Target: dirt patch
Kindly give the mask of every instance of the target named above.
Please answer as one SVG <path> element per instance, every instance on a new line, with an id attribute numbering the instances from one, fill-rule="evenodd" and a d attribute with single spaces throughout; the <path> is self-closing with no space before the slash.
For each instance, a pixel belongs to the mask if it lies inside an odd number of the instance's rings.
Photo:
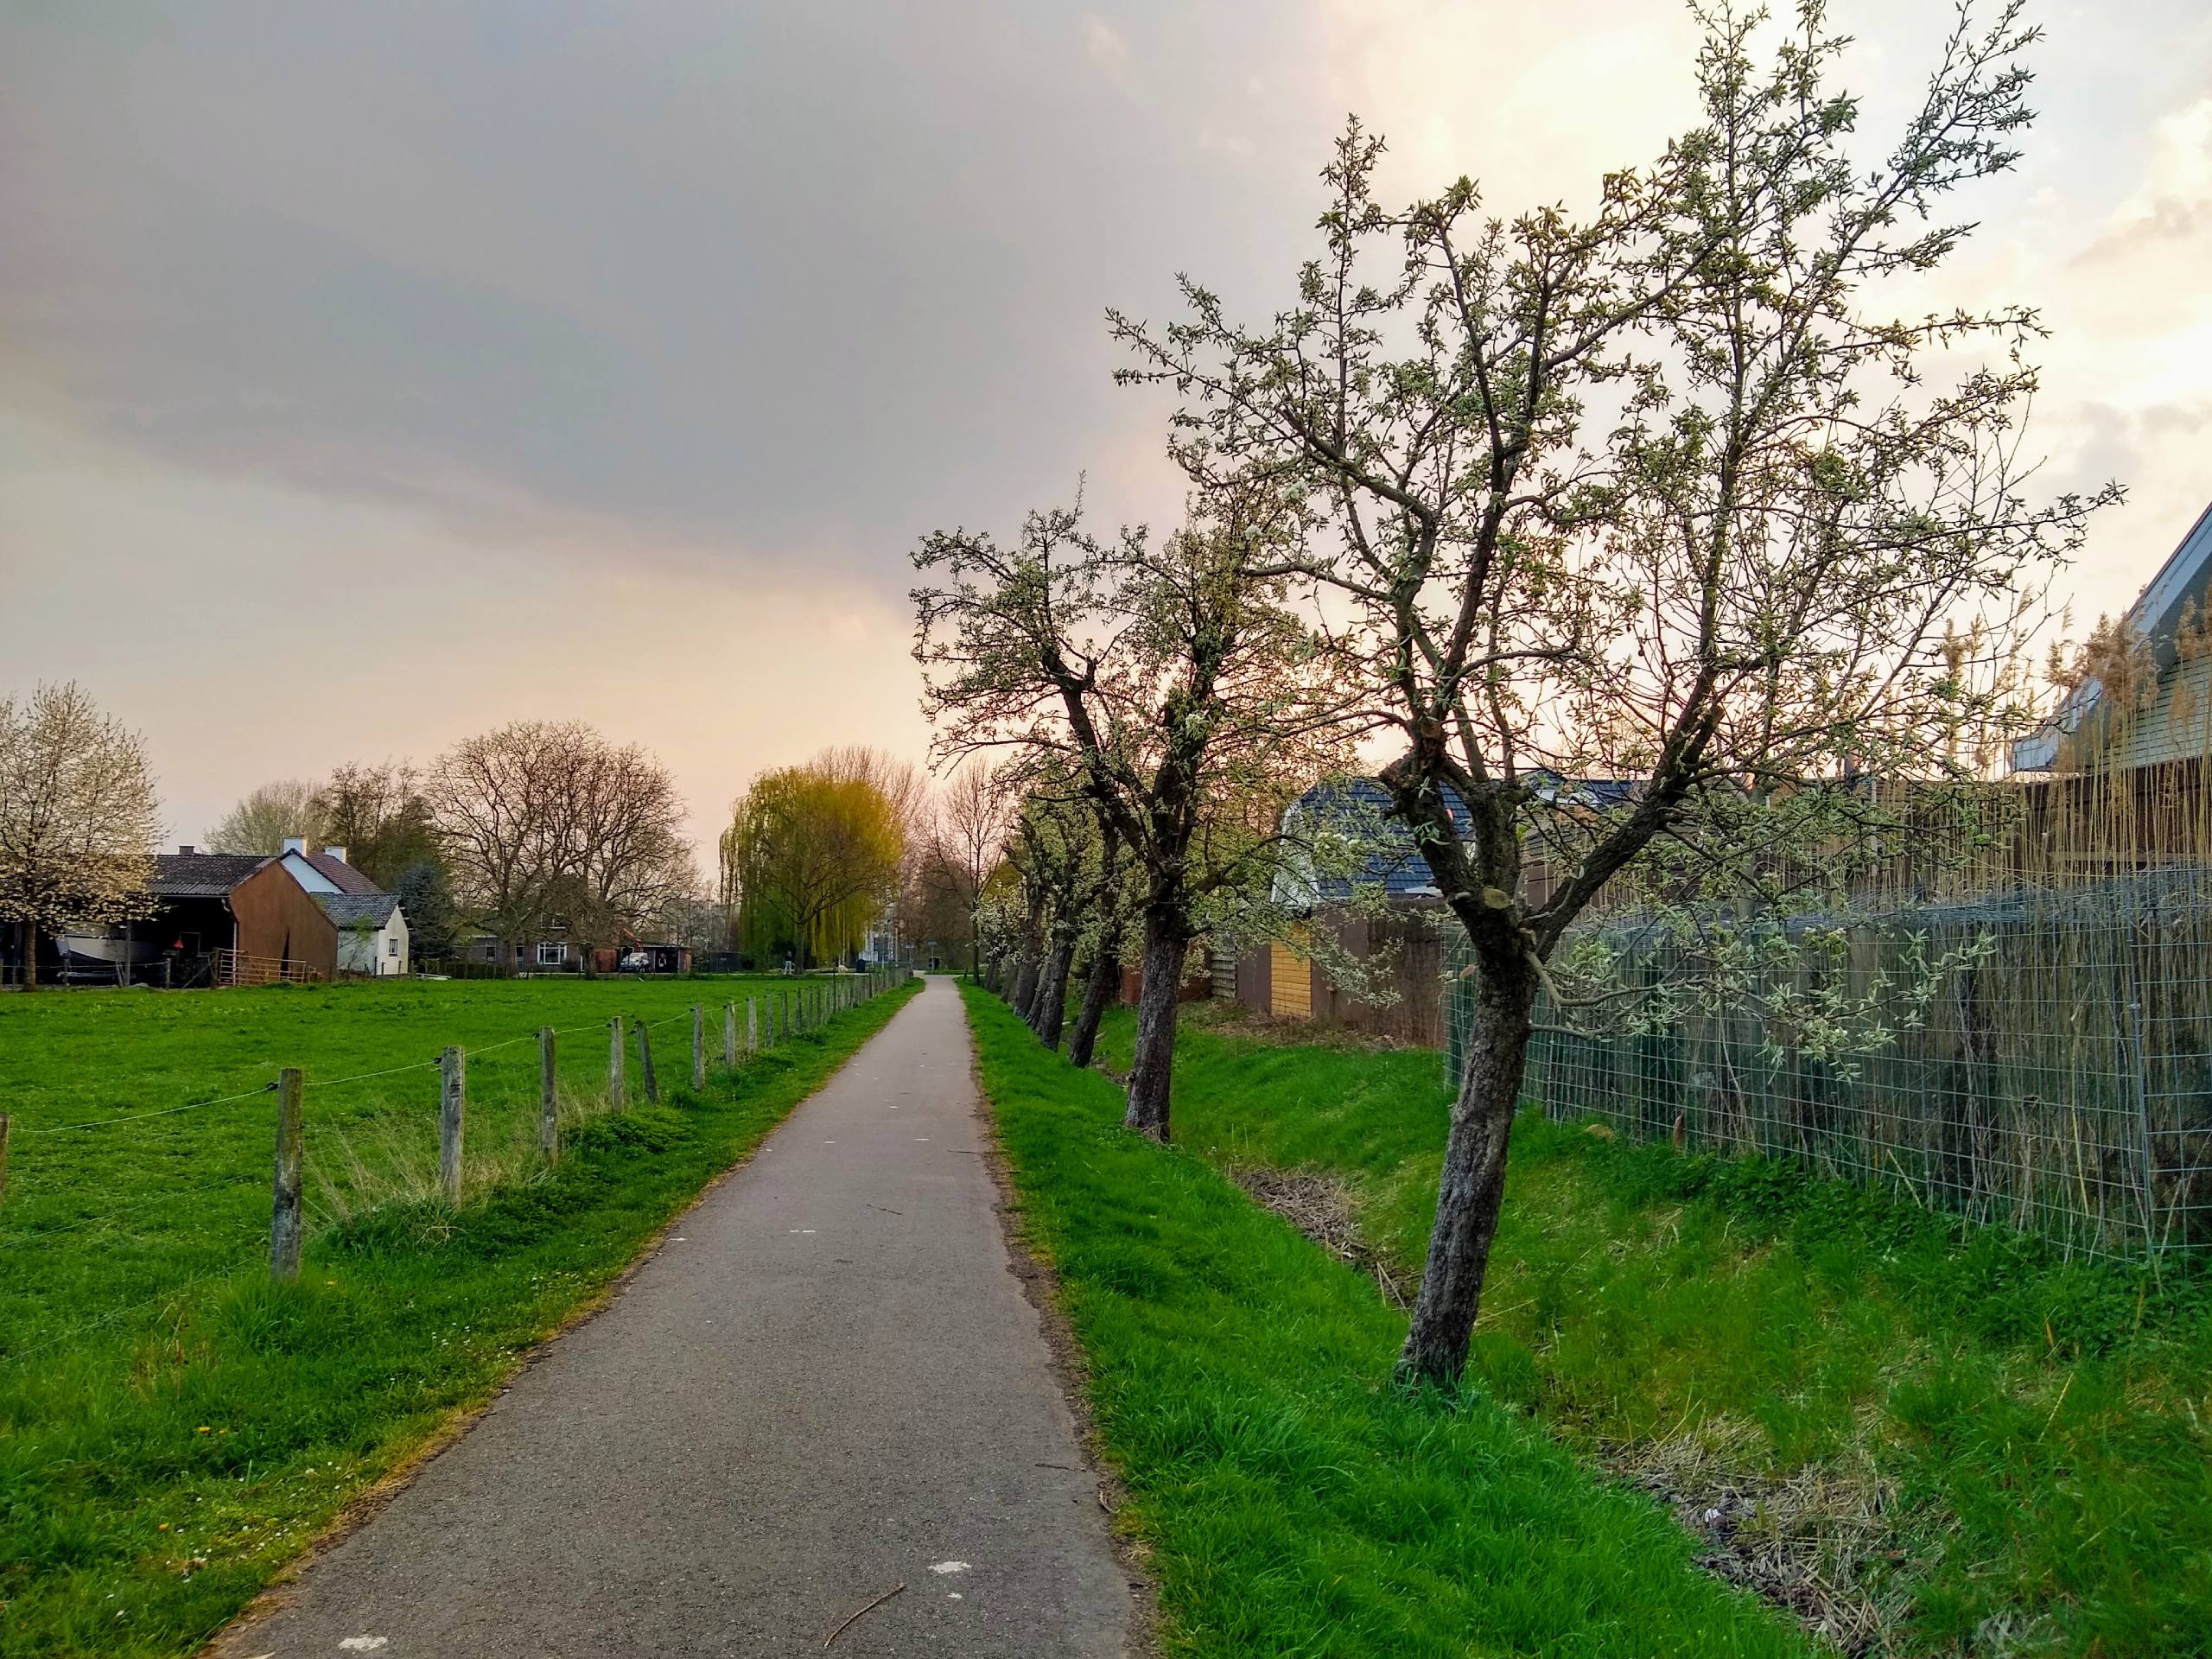
<path id="1" fill-rule="evenodd" d="M 1409 1039 L 1358 1029 L 1337 1021 L 1273 1015 L 1230 1001 L 1213 1001 L 1185 1006 L 1181 1011 L 1182 1021 L 1191 1028 L 1266 1046 L 1314 1047 L 1340 1052 L 1398 1052 L 1433 1046 Z"/>
<path id="2" fill-rule="evenodd" d="M 1408 1278 L 1366 1243 L 1358 1224 L 1348 1185 L 1336 1178 L 1314 1171 L 1283 1171 L 1260 1166 L 1232 1166 L 1225 1172 L 1256 1203 L 1283 1217 L 1325 1250 L 1373 1277 L 1385 1299 L 1402 1310 L 1408 1308 L 1419 1281 Z"/>
<path id="3" fill-rule="evenodd" d="M 1809 1467 L 1786 1477 L 1759 1473 L 1755 1468 L 1752 1430 L 1708 1424 L 1700 1434 L 1653 1442 L 1605 1442 L 1589 1450 L 1605 1471 L 1657 1499 L 1700 1545 L 1697 1565 L 1791 1614 L 1802 1626 L 1852 1659 L 1900 1651 L 1905 1597 L 1890 1586 L 1897 1560 L 1895 1490 L 1869 1471 Z M 1256 1203 L 1284 1217 L 1319 1247 L 1374 1278 L 1385 1298 L 1403 1309 L 1418 1290 L 1418 1281 L 1389 1262 L 1363 1239 L 1347 1184 L 1325 1173 L 1242 1165 L 1225 1171 Z"/>
<path id="4" fill-rule="evenodd" d="M 1699 1566 L 1790 1612 L 1808 1630 L 1853 1659 L 1900 1651 L 1905 1599 L 1892 1583 L 1897 1560 L 1896 1490 L 1870 1471 L 1809 1467 L 1783 1477 L 1751 1472 L 1746 1452 L 1708 1438 L 1607 1445 L 1598 1454 L 1605 1468 L 1660 1501 L 1702 1545 Z"/>

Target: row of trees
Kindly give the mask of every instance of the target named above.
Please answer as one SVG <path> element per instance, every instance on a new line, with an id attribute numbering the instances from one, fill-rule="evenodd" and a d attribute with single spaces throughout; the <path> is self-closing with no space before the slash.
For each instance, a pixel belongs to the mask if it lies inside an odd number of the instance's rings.
<path id="1" fill-rule="evenodd" d="M 1893 284 L 1926 283 L 1971 228 L 1944 213 L 1951 192 L 2009 168 L 2029 115 L 2018 5 L 1981 29 L 1962 12 L 1916 105 L 1878 162 L 1851 153 L 1858 105 L 1830 83 L 1844 41 L 1808 0 L 1766 51 L 1762 16 L 1711 10 L 1694 64 L 1702 116 L 1646 167 L 1606 175 L 1592 210 L 1491 213 L 1469 181 L 1401 207 L 1377 197 L 1381 141 L 1351 124 L 1326 168 L 1318 244 L 1282 308 L 1253 321 L 1187 279 L 1185 315 L 1163 326 L 1112 313 L 1128 382 L 1173 392 L 1170 451 L 1191 480 L 1186 525 L 1169 537 L 1086 530 L 1078 506 L 1033 512 L 1010 543 L 963 531 L 930 535 L 917 553 L 917 646 L 941 754 L 1011 753 L 1025 799 L 1009 887 L 1014 998 L 1052 1041 L 1085 871 L 1127 859 L 1143 980 L 1128 1125 L 1166 1136 L 1175 987 L 1209 906 L 1253 891 L 1283 849 L 1274 814 L 1304 784 L 1370 757 L 1471 957 L 1472 1013 L 1421 1290 L 1400 1363 L 1408 1377 L 1456 1383 L 1478 1308 L 1537 995 L 1571 927 L 1603 898 L 1660 909 L 1770 899 L 1775 868 L 1835 874 L 1891 823 L 1867 779 L 1971 779 L 2024 717 L 2023 652 L 2044 585 L 2114 491 L 2031 499 L 2021 437 L 2038 324 L 2024 308 L 1900 317 L 1881 308 Z M 1626 784 L 1618 810 L 1551 810 L 1557 779 Z M 1560 879 L 1533 893 L 1522 880 L 1536 851 Z"/>
<path id="2" fill-rule="evenodd" d="M 342 765 L 319 785 L 289 779 L 257 788 L 208 833 L 213 850 L 272 854 L 289 837 L 346 848 L 348 862 L 400 896 L 421 955 L 448 953 L 462 923 L 493 935 L 508 961 L 515 945 L 558 925 L 584 952 L 616 943 L 625 931 L 657 928 L 673 908 L 693 898 L 699 882 L 684 830 L 686 810 L 669 771 L 639 745 L 616 745 L 584 722 L 517 721 L 455 744 L 423 771 L 405 763 Z"/>
<path id="3" fill-rule="evenodd" d="M 211 851 L 274 855 L 289 838 L 345 849 L 349 863 L 401 898 L 419 955 L 448 955 L 464 925 L 492 933 L 509 960 L 512 946 L 556 926 L 587 954 L 630 931 L 658 933 L 703 950 L 742 948 L 764 959 L 839 960 L 855 954 L 880 925 L 907 939 L 938 939 L 973 961 L 977 915 L 1002 840 L 1002 792 L 988 767 L 962 774 L 935 801 L 916 767 L 865 747 L 835 748 L 804 766 L 765 772 L 736 804 L 722 842 L 720 902 L 704 899 L 684 831 L 685 809 L 671 773 L 643 747 L 615 744 L 582 722 L 518 721 L 458 743 L 423 769 L 402 761 L 342 765 L 321 781 L 282 779 L 254 789 L 206 834 Z M 0 702 L 0 923 L 12 923 L 34 979 L 38 937 L 143 915 L 161 822 L 155 784 L 142 742 L 72 684 Z"/>

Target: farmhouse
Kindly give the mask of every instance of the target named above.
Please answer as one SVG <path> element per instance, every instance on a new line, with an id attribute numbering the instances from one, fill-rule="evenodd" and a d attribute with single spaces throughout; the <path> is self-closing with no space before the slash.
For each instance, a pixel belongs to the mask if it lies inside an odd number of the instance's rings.
<path id="1" fill-rule="evenodd" d="M 645 940 L 626 927 L 616 944 L 590 944 L 573 938 L 565 925 L 555 923 L 536 931 L 531 938 L 512 944 L 503 955 L 502 942 L 489 933 L 479 933 L 462 944 L 458 960 L 467 964 L 480 964 L 498 975 L 519 976 L 589 973 L 608 975 L 618 973 L 681 974 L 691 971 L 694 954 L 689 947 L 672 943 Z"/>
<path id="2" fill-rule="evenodd" d="M 410 965 L 409 929 L 397 898 L 346 861 L 345 847 L 330 846 L 319 852 L 309 850 L 302 838 L 286 838 L 279 861 L 287 873 L 316 902 L 339 930 L 338 971 L 378 976 L 405 974 Z"/>
<path id="3" fill-rule="evenodd" d="M 150 977 L 148 969 L 161 965 L 171 983 L 200 979 L 219 984 L 331 977 L 337 969 L 337 927 L 279 860 L 261 855 L 202 853 L 188 844 L 174 854 L 156 855 L 147 891 L 152 915 L 93 935 L 71 935 L 62 943 L 77 963 L 105 962 L 134 970 L 138 978 Z"/>

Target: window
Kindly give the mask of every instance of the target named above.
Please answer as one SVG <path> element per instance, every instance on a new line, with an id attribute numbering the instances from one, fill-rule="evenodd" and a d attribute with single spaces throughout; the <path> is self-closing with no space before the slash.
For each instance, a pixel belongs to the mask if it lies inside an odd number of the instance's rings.
<path id="1" fill-rule="evenodd" d="M 396 937 L 387 937 L 385 943 L 385 953 L 388 957 L 397 958 L 399 953 L 398 941 Z"/>
<path id="2" fill-rule="evenodd" d="M 567 948 L 564 944 L 554 943 L 540 943 L 537 949 L 537 962 L 539 966 L 555 967 L 563 965 L 566 962 Z"/>

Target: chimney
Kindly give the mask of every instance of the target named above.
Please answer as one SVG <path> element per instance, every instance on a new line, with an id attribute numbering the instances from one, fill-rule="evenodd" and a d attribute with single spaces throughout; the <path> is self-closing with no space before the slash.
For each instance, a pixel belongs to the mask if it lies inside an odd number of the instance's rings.
<path id="1" fill-rule="evenodd" d="M 179 844 L 178 851 L 180 855 L 189 855 L 194 854 L 195 850 L 194 845 L 188 843 Z"/>
<path id="2" fill-rule="evenodd" d="M 282 849 L 284 854 L 304 854 L 306 847 L 304 837 L 289 836 L 283 839 Z"/>
<path id="3" fill-rule="evenodd" d="M 346 848 L 341 845 L 327 846 L 324 850 L 327 855 L 342 863 L 346 861 Z"/>

